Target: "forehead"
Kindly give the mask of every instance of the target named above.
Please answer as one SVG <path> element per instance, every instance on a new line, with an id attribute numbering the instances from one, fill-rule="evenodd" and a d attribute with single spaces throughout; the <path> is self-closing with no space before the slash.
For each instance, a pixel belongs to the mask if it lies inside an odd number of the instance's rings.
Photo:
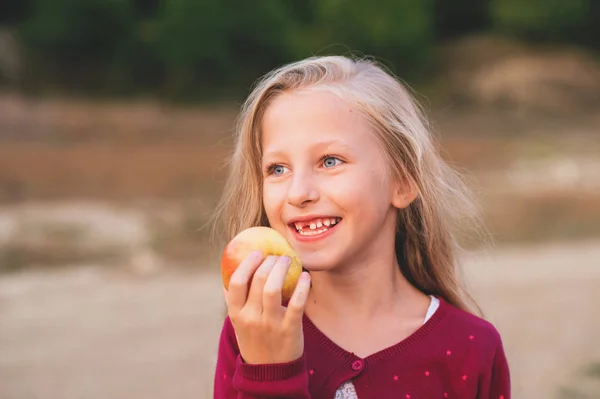
<path id="1" fill-rule="evenodd" d="M 358 148 L 366 146 L 375 139 L 366 118 L 348 103 L 330 93 L 314 91 L 303 91 L 291 93 L 284 93 L 277 97 L 268 107 L 263 117 L 262 124 L 262 145 L 264 153 L 281 149 L 292 148 L 300 149 L 326 143 L 332 144 L 337 143 L 344 146 Z"/>

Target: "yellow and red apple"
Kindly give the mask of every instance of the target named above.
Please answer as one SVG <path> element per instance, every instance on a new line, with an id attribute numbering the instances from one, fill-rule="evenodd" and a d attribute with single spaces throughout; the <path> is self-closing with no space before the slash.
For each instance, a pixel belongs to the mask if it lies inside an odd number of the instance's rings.
<path id="1" fill-rule="evenodd" d="M 269 227 L 259 226 L 255 226 L 244 230 L 237 234 L 226 246 L 223 252 L 221 260 L 221 270 L 224 287 L 228 289 L 231 276 L 245 258 L 252 252 L 257 250 L 262 252 L 264 257 L 269 255 L 282 256 L 287 256 L 292 260 L 284 281 L 282 289 L 282 301 L 285 302 L 289 301 L 296 286 L 303 269 L 300 259 L 296 252 L 282 234 Z"/>

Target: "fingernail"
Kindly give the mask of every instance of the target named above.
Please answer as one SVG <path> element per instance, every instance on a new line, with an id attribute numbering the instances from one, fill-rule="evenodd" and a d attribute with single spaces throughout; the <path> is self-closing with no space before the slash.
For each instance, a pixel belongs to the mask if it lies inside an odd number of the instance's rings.
<path id="1" fill-rule="evenodd" d="M 253 251 L 252 251 L 250 255 L 254 259 L 258 260 L 262 259 L 263 255 L 263 253 L 261 251 L 257 250 Z"/>
<path id="2" fill-rule="evenodd" d="M 291 258 L 289 256 L 285 256 L 285 255 L 281 257 L 284 261 L 284 262 L 286 265 L 290 265 L 291 263 Z"/>

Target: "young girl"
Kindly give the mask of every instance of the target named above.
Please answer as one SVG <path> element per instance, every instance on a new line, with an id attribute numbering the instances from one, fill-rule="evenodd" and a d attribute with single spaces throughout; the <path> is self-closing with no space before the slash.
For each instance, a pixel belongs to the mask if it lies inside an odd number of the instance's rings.
<path id="1" fill-rule="evenodd" d="M 497 329 L 470 311 L 455 273 L 458 246 L 455 239 L 455 227 L 464 223 L 462 207 L 469 211 L 470 199 L 458 176 L 440 159 L 423 117 L 406 89 L 392 76 L 372 61 L 333 56 L 315 57 L 281 67 L 263 77 L 245 103 L 238 123 L 237 142 L 228 183 L 216 218 L 223 223 L 226 240 L 246 228 L 257 225 L 268 226 L 283 234 L 300 256 L 305 270 L 287 306 L 282 306 L 281 288 L 289 265 L 287 257 L 262 257 L 259 251 L 248 256 L 232 276 L 226 297 L 228 312 L 221 334 L 214 385 L 215 399 L 284 398 L 399 398 L 510 399 L 509 367 Z"/>

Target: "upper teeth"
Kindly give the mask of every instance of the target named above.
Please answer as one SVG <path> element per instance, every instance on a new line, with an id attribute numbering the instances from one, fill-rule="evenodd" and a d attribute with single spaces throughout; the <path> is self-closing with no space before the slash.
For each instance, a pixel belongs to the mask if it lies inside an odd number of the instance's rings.
<path id="1" fill-rule="evenodd" d="M 297 230 L 301 230 L 306 227 L 308 227 L 312 230 L 326 226 L 335 225 L 340 220 L 337 218 L 325 218 L 321 219 L 316 219 L 309 222 L 311 223 L 301 222 L 295 222 L 294 224 Z"/>

